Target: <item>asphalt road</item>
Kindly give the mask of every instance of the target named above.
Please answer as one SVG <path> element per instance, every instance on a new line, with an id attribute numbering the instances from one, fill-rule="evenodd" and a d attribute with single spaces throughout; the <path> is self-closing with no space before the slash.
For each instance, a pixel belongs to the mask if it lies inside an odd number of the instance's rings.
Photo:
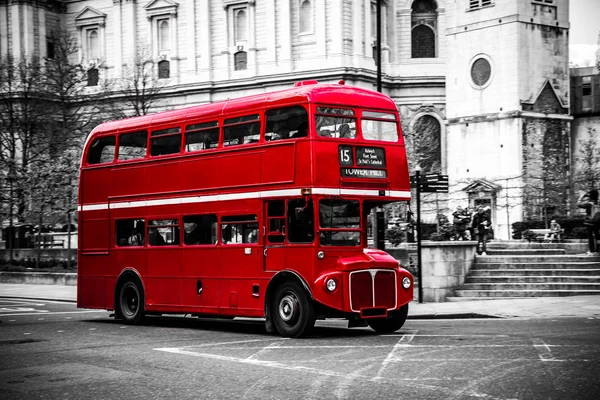
<path id="1" fill-rule="evenodd" d="M 107 311 L 77 310 L 73 304 L 43 301 L 0 299 L 0 398 L 5 399 L 59 398 L 64 399 L 212 398 L 217 399 L 524 399 L 600 399 L 600 318 L 410 320 L 394 335 L 377 336 L 367 328 L 346 329 L 344 321 L 319 321 L 314 336 L 306 339 L 285 339 L 265 332 L 262 322 L 250 320 L 215 320 L 175 317 L 150 318 L 144 326 L 126 326 L 110 317 Z"/>

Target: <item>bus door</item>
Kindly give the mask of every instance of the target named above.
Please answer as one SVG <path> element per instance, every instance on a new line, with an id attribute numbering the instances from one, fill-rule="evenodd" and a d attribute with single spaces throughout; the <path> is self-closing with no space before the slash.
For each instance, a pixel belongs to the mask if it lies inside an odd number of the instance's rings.
<path id="1" fill-rule="evenodd" d="M 181 252 L 179 247 L 180 235 L 180 228 L 178 218 L 148 218 L 146 235 L 147 241 L 147 247 L 145 290 L 146 297 L 145 302 L 149 310 L 156 308 L 172 311 L 181 311 Z"/>
<path id="2" fill-rule="evenodd" d="M 263 230 L 265 247 L 264 248 L 264 269 L 267 271 L 279 271 L 286 268 L 286 250 L 285 241 L 286 225 L 285 200 L 273 200 L 265 202 L 265 210 L 264 214 L 265 218 L 264 226 Z"/>
<path id="3" fill-rule="evenodd" d="M 258 227 L 259 229 L 257 214 L 241 214 L 221 216 L 220 227 L 219 266 L 220 276 L 220 294 L 219 298 L 220 312 L 223 315 L 254 316 L 262 316 L 262 311 L 264 307 L 264 295 L 265 289 L 263 267 L 263 250 L 259 243 Z"/>
<path id="4" fill-rule="evenodd" d="M 293 198 L 295 199 L 267 201 L 265 205 L 265 231 L 264 265 L 265 271 L 273 271 L 290 270 L 300 273 L 305 276 L 310 276 L 314 265 L 314 249 L 313 244 L 315 235 L 314 230 L 314 212 L 312 200 L 307 200 L 303 198 Z"/>

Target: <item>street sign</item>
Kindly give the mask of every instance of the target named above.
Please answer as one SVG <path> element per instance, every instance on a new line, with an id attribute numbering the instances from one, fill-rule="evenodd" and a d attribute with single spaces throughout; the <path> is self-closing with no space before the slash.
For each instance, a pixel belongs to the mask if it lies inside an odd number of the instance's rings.
<path id="1" fill-rule="evenodd" d="M 420 191 L 427 193 L 448 193 L 448 175 L 436 174 L 427 174 L 425 175 L 421 175 L 419 180 L 420 186 Z M 410 182 L 411 188 L 417 188 L 416 176 L 410 176 Z"/>

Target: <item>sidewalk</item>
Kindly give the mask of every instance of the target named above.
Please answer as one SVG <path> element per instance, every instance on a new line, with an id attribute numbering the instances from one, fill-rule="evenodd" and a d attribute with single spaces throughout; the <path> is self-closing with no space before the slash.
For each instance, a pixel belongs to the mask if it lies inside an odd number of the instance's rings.
<path id="1" fill-rule="evenodd" d="M 521 298 L 486 300 L 475 300 L 439 303 L 419 303 L 415 300 L 409 305 L 409 319 L 450 318 L 454 319 L 458 318 L 497 317 L 503 318 L 518 317 L 544 318 L 563 317 L 600 318 L 600 296 L 573 296 L 569 297 L 551 297 Z M 77 286 L 21 284 L 0 283 L 0 297 L 33 299 L 40 300 L 52 300 L 72 302 L 76 302 Z"/>

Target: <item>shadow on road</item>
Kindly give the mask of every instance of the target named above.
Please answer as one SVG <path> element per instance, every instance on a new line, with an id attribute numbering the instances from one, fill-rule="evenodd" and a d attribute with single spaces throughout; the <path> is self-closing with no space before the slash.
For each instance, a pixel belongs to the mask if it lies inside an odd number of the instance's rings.
<path id="1" fill-rule="evenodd" d="M 139 326 L 140 327 L 173 328 L 205 330 L 206 331 L 217 331 L 227 333 L 236 333 L 277 336 L 277 334 L 271 334 L 266 332 L 264 321 L 259 319 L 229 319 L 174 316 L 147 316 Z M 316 338 L 330 338 L 334 339 L 348 337 L 376 336 L 375 332 L 368 328 L 349 328 L 345 327 L 345 321 L 336 321 L 328 320 L 326 321 L 318 321 L 312 333 L 309 337 Z M 91 323 L 100 324 L 123 325 L 122 321 L 110 318 L 108 319 L 87 319 L 81 321 Z"/>

